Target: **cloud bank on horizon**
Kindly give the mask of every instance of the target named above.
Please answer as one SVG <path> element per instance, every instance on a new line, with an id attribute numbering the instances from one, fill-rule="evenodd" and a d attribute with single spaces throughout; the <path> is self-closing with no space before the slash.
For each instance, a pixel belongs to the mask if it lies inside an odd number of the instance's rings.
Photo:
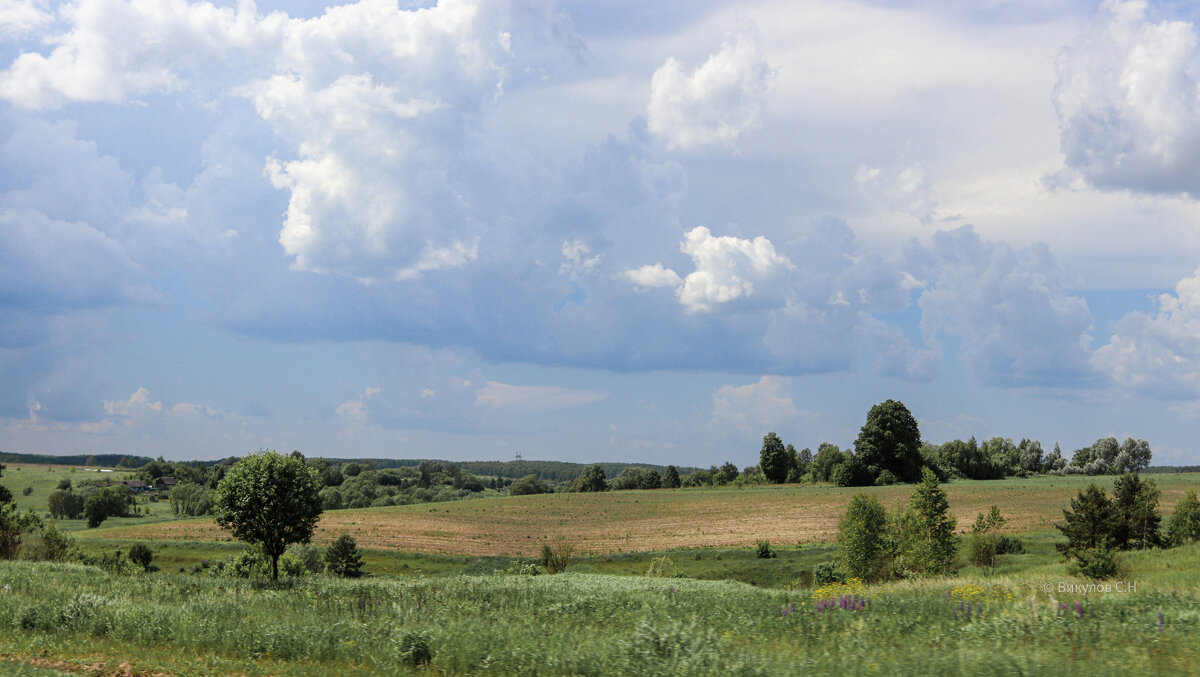
<path id="1" fill-rule="evenodd" d="M 931 440 L 965 435 L 1046 437 L 1081 446 L 1103 435 L 1136 435 L 1160 444 L 1159 461 L 1196 462 L 1190 431 L 1200 410 L 1200 90 L 1196 22 L 1179 5 L 1143 2 L 1013 3 L 727 2 L 652 4 L 451 0 L 416 4 L 371 0 L 328 7 L 165 0 L 10 0 L 0 8 L 0 442 L 13 451 L 127 450 L 183 458 L 224 456 L 263 447 L 300 447 L 313 454 L 476 457 L 623 458 L 705 465 L 730 458 L 750 463 L 766 429 L 802 446 L 850 442 L 869 404 L 899 395 L 911 404 Z"/>

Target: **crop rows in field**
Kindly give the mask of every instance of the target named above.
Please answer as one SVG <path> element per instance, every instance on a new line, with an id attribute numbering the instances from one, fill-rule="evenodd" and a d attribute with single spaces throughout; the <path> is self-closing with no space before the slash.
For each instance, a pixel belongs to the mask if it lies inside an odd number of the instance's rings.
<path id="1" fill-rule="evenodd" d="M 597 494 L 556 494 L 325 512 L 314 540 L 325 545 L 343 531 L 352 534 L 363 548 L 466 555 L 536 555 L 545 541 L 568 540 L 582 553 L 640 552 L 690 547 L 740 547 L 764 540 L 777 544 L 834 540 L 837 524 L 851 496 L 861 489 L 802 486 L 608 492 Z M 1014 532 L 1047 528 L 1059 521 L 1071 498 L 1094 477 L 1016 479 L 984 482 L 961 481 L 944 485 L 961 532 L 969 528 L 976 514 L 998 504 Z M 89 531 L 88 535 L 104 538 L 164 540 L 222 540 L 230 537 L 209 518 Z M 1165 514 L 1188 488 L 1200 487 L 1200 474 L 1157 475 Z M 869 488 L 889 507 L 900 507 L 911 493 L 911 486 Z M 1098 478 L 1101 483 L 1111 485 L 1111 478 Z"/>

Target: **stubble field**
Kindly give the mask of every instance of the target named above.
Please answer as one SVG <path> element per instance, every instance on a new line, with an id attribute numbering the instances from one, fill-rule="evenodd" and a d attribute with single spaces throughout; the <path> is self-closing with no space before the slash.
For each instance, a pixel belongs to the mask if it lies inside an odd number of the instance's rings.
<path id="1" fill-rule="evenodd" d="M 874 492 L 889 509 L 903 505 L 911 493 L 911 485 L 857 489 L 824 486 L 750 487 L 610 492 L 599 494 L 554 494 L 325 512 L 313 541 L 326 545 L 343 532 L 352 534 L 362 548 L 474 556 L 536 556 L 545 541 L 568 541 L 582 554 L 659 551 L 686 548 L 742 547 L 764 540 L 781 545 L 835 540 L 837 524 L 851 496 L 858 491 Z M 976 515 L 997 504 L 1008 521 L 1008 531 L 1046 530 L 1062 519 L 1062 508 L 1091 481 L 1111 490 L 1113 477 L 1041 477 L 988 481 L 960 481 L 944 484 L 960 532 L 968 530 Z M 209 518 L 87 530 L 86 537 L 167 541 L 220 541 L 230 537 Z M 1166 516 L 1187 490 L 1200 488 L 1200 474 L 1150 475 L 1162 491 L 1160 510 Z"/>

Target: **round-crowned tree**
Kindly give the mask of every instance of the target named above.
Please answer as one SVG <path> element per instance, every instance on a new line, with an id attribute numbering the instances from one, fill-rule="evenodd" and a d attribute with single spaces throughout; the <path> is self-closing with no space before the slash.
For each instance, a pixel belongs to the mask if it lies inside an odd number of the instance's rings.
<path id="1" fill-rule="evenodd" d="M 278 580 L 278 559 L 290 544 L 308 542 L 322 511 L 322 503 L 319 493 L 321 485 L 317 471 L 302 460 L 272 451 L 251 454 L 232 467 L 218 485 L 215 503 L 216 522 L 232 532 L 234 537 L 244 542 L 258 545 L 271 562 L 272 580 Z"/>
<path id="2" fill-rule="evenodd" d="M 855 456 L 869 473 L 872 481 L 884 470 L 889 470 L 902 482 L 915 482 L 920 480 L 923 461 L 920 452 L 921 443 L 920 432 L 915 418 L 903 403 L 890 399 L 873 407 L 868 411 L 867 419 L 855 442 Z"/>

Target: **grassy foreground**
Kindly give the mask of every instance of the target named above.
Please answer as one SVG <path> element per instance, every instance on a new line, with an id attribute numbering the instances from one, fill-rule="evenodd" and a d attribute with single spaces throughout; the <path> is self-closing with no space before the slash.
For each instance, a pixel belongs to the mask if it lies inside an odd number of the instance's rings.
<path id="1" fill-rule="evenodd" d="M 851 591 L 871 601 L 864 609 L 818 609 L 811 590 L 768 590 L 734 582 L 599 575 L 417 577 L 348 581 L 316 576 L 276 588 L 248 581 L 165 574 L 114 577 L 85 566 L 0 561 L 0 659 L 0 669 L 41 670 L 32 660 L 55 661 L 59 670 L 81 665 L 128 666 L 130 674 L 204 674 L 289 675 L 392 674 L 408 672 L 405 637 L 415 632 L 427 636 L 433 659 L 423 670 L 431 674 L 716 675 L 840 674 L 1056 674 L 1061 675 L 1192 674 L 1200 651 L 1200 581 L 1195 574 L 1200 545 L 1126 556 L 1127 576 L 1100 589 L 1062 574 L 1062 567 L 1038 567 L 991 578 L 973 576 L 894 583 Z"/>

